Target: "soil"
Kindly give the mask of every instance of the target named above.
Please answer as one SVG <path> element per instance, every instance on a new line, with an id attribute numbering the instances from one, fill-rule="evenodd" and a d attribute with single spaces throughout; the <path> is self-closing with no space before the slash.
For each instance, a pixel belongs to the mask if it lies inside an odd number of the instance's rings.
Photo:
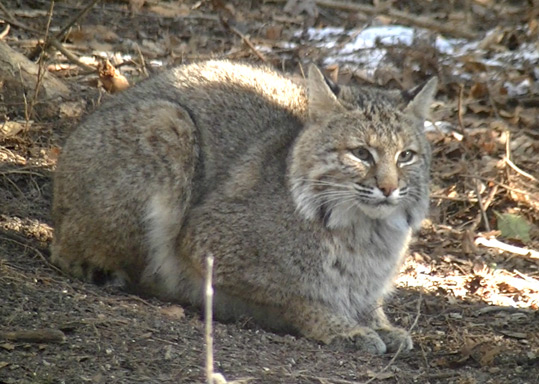
<path id="1" fill-rule="evenodd" d="M 415 347 L 411 352 L 374 356 L 340 347 L 323 345 L 303 338 L 266 332 L 249 321 L 227 324 L 213 322 L 215 369 L 230 382 L 255 383 L 494 383 L 539 384 L 539 258 L 539 196 L 539 82 L 538 59 L 514 58 L 519 65 L 486 64 L 479 56 L 446 57 L 431 46 L 391 46 L 380 70 L 371 74 L 341 64 L 323 65 L 326 49 L 295 33 L 310 27 L 340 26 L 348 30 L 368 25 L 384 25 L 395 21 L 395 11 L 413 16 L 407 23 L 412 26 L 420 17 L 431 21 L 427 28 L 435 37 L 441 25 L 451 25 L 457 35 L 466 29 L 483 45 L 485 58 L 501 52 L 514 53 L 522 46 L 538 51 L 537 1 L 388 2 L 373 15 L 337 7 L 337 1 L 314 7 L 312 1 L 299 1 L 306 12 L 284 11 L 284 1 L 101 1 L 75 22 L 67 34 L 59 37 L 63 45 L 92 67 L 105 56 L 131 84 L 166 67 L 212 57 L 261 62 L 298 74 L 307 62 L 316 62 L 339 82 L 373 82 L 380 85 L 400 87 L 415 84 L 435 74 L 441 80 L 433 119 L 451 123 L 454 129 L 429 132 L 433 150 L 431 214 L 412 245 L 386 312 L 396 324 L 411 330 Z M 29 109 L 29 105 L 0 98 L 0 117 L 23 127 L 14 133 L 0 130 L 0 383 L 205 383 L 204 321 L 198 309 L 131 295 L 115 288 L 89 285 L 68 277 L 50 264 L 48 247 L 53 234 L 50 212 L 54 167 L 63 142 L 81 118 L 112 96 L 103 90 L 96 72 L 89 72 L 51 48 L 41 55 L 43 66 L 70 87 L 73 97 L 60 103 L 37 99 L 46 109 Z M 2 4 L 18 22 L 3 38 L 13 49 L 28 55 L 44 35 L 36 36 L 31 30 L 45 31 L 51 2 L 7 0 Z M 90 2 L 64 0 L 53 7 L 49 34 L 54 34 Z M 529 80 L 529 90 L 514 96 L 504 84 Z M 508 250 L 481 245 L 493 238 L 513 247 Z M 513 233 L 503 226 L 511 219 Z"/>

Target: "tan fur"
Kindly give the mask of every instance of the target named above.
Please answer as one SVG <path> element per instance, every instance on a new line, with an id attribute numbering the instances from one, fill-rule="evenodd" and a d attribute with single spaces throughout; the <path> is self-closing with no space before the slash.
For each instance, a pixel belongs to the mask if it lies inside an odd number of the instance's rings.
<path id="1" fill-rule="evenodd" d="M 268 68 L 220 61 L 212 61 L 175 68 L 122 93 L 90 116 L 69 138 L 60 157 L 55 178 L 53 212 L 55 232 L 51 259 L 65 270 L 84 279 L 103 282 L 112 279 L 143 293 L 202 306 L 205 257 L 211 253 L 215 259 L 214 280 L 216 317 L 225 320 L 248 316 L 268 328 L 299 333 L 325 343 L 345 343 L 376 354 L 396 350 L 402 341 L 406 349 L 413 347 L 408 333 L 389 324 L 381 307 L 383 297 L 389 293 L 413 229 L 418 227 L 427 210 L 430 151 L 421 128 L 436 86 L 435 79 L 408 94 L 363 88 L 344 87 L 333 93 L 318 69 L 312 65 L 305 86 Z"/>

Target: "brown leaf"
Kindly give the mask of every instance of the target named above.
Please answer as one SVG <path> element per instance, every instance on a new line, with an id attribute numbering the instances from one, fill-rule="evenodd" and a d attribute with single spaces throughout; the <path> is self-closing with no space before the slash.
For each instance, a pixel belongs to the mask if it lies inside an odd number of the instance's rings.
<path id="1" fill-rule="evenodd" d="M 266 29 L 266 37 L 271 40 L 278 40 L 281 36 L 283 28 L 282 26 L 276 25 L 272 25 Z"/>
<path id="2" fill-rule="evenodd" d="M 178 320 L 182 319 L 185 317 L 185 313 L 183 308 L 179 306 L 175 305 L 171 305 L 173 306 L 166 307 L 161 309 L 160 312 L 164 315 L 171 318 Z"/>
<path id="3" fill-rule="evenodd" d="M 100 63 L 98 67 L 99 79 L 106 90 L 111 93 L 114 93 L 122 91 L 126 89 L 130 86 L 126 78 L 118 72 L 114 66 L 107 60 Z"/>
<path id="4" fill-rule="evenodd" d="M 119 36 L 111 29 L 101 25 L 85 25 L 79 29 L 71 31 L 68 35 L 68 39 L 74 43 L 85 43 L 91 41 L 103 41 L 113 43 L 119 41 Z"/>
<path id="5" fill-rule="evenodd" d="M 493 346 L 488 343 L 484 343 L 486 344 L 481 344 L 477 351 L 474 355 L 474 359 L 479 362 L 482 367 L 491 365 L 494 361 L 495 357 L 499 355 L 502 349 L 498 346 Z"/>
<path id="6" fill-rule="evenodd" d="M 25 122 L 8 121 L 0 125 L 0 136 L 5 138 L 9 137 L 13 137 L 24 130 L 31 125 L 31 122 L 28 122 L 28 126 L 26 122 Z"/>
<path id="7" fill-rule="evenodd" d="M 188 16 L 190 12 L 189 7 L 184 4 L 176 3 L 161 3 L 158 5 L 154 5 L 149 7 L 150 11 L 156 14 L 164 17 L 168 17 L 172 18 L 180 16 Z"/>
<path id="8" fill-rule="evenodd" d="M 470 96 L 476 99 L 481 99 L 488 95 L 488 89 L 485 83 L 476 83 L 474 84 L 473 84 L 470 90 Z"/>

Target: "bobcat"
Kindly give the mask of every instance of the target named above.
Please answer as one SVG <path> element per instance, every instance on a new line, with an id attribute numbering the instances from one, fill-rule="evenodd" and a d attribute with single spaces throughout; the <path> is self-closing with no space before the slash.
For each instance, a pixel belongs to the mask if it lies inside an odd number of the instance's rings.
<path id="1" fill-rule="evenodd" d="M 69 273 L 93 282 L 120 281 L 131 290 L 202 307 L 206 256 L 214 255 L 214 316 L 225 321 L 247 316 L 269 329 L 297 333 L 324 343 L 340 343 L 373 353 L 413 348 L 411 338 L 405 330 L 392 326 L 382 310 L 382 299 L 391 291 L 392 279 L 398 270 L 412 230 L 418 228 L 427 211 L 430 148 L 423 134 L 423 123 L 436 88 L 436 79 L 408 92 L 386 91 L 356 87 L 340 87 L 327 81 L 315 65 L 310 66 L 307 80 L 294 80 L 266 67 L 220 61 L 210 61 L 178 67 L 137 85 L 104 104 L 70 135 L 61 154 L 55 175 L 53 211 L 55 235 L 52 247 L 52 260 Z"/>

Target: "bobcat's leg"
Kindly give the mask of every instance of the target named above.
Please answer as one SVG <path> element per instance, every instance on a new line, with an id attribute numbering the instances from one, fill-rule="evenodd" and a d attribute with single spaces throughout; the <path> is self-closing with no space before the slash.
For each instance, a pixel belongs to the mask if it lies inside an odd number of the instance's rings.
<path id="1" fill-rule="evenodd" d="M 381 306 L 375 309 L 366 320 L 364 325 L 352 319 L 342 316 L 321 304 L 309 303 L 299 300 L 295 302 L 290 300 L 290 305 L 285 313 L 285 318 L 289 322 L 305 336 L 328 344 L 334 344 L 347 345 L 374 354 L 382 354 L 388 352 L 395 352 L 403 342 L 403 350 L 410 350 L 413 346 L 411 338 L 406 330 L 391 325 Z"/>
<path id="2" fill-rule="evenodd" d="M 338 314 L 323 306 L 312 303 L 301 303 L 303 304 L 290 306 L 293 311 L 287 312 L 286 316 L 288 321 L 292 323 L 304 336 L 328 344 L 346 345 L 373 354 L 384 354 L 387 350 L 386 344 L 377 332 L 368 326 L 362 326 L 352 320 Z"/>
<path id="3" fill-rule="evenodd" d="M 383 301 L 380 301 L 380 305 L 371 313 L 371 322 L 370 326 L 375 330 L 384 342 L 386 344 L 388 352 L 396 352 L 402 343 L 402 350 L 407 351 L 413 349 L 413 343 L 409 334 L 405 329 L 398 327 L 392 325 L 385 314 L 381 305 Z"/>

